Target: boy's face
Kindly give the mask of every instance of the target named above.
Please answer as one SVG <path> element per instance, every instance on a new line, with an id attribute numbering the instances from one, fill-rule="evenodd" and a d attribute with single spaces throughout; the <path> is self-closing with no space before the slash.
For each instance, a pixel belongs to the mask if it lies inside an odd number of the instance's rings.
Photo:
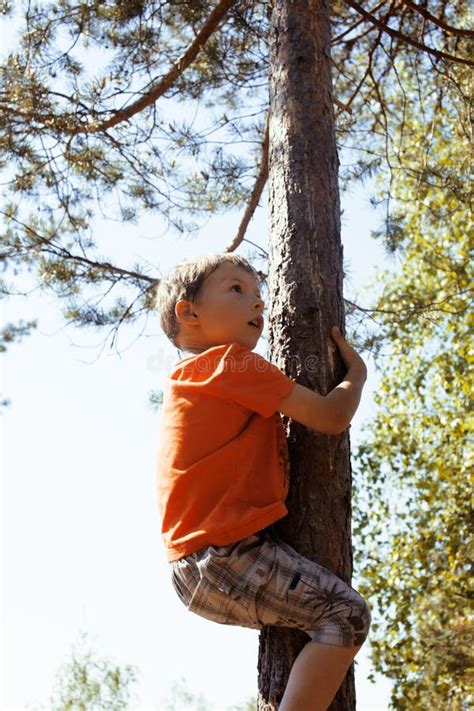
<path id="1" fill-rule="evenodd" d="M 264 306 L 258 281 L 253 275 L 243 268 L 230 263 L 224 263 L 218 266 L 203 283 L 196 302 L 192 303 L 182 299 L 176 304 L 175 312 L 180 324 L 180 330 L 177 341 L 183 351 L 201 352 L 211 347 L 231 343 L 237 343 L 253 351 L 263 330 L 263 313 Z M 257 327 L 248 323 L 257 318 Z"/>

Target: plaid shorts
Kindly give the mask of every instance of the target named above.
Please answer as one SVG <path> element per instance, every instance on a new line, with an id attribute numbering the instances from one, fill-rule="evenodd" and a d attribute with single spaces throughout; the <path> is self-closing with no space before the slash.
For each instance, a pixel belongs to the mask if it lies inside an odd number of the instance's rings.
<path id="1" fill-rule="evenodd" d="M 217 623 L 261 629 L 265 624 L 299 629 L 306 632 L 316 642 L 344 647 L 360 646 L 367 637 L 371 618 L 367 604 L 358 592 L 326 568 L 304 557 L 266 528 L 257 533 L 227 546 L 208 546 L 170 563 L 172 582 L 178 596 L 188 610 Z"/>

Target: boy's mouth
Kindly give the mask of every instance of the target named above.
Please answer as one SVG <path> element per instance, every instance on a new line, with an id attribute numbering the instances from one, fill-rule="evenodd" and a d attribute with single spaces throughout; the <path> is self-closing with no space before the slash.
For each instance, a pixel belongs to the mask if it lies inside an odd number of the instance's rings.
<path id="1" fill-rule="evenodd" d="M 262 327 L 263 323 L 263 318 L 262 316 L 258 316 L 256 317 L 250 321 L 248 323 L 256 328 L 260 329 Z"/>

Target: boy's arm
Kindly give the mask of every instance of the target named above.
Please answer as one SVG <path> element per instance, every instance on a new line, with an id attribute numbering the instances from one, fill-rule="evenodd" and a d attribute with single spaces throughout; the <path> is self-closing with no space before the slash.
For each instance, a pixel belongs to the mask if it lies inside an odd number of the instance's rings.
<path id="1" fill-rule="evenodd" d="M 367 377 L 367 369 L 362 359 L 357 353 L 345 340 L 337 327 L 333 327 L 331 333 L 338 347 L 344 362 L 348 369 L 344 380 L 325 396 L 323 396 L 304 386 L 296 384 L 289 395 L 282 400 L 278 408 L 281 413 L 320 433 L 329 434 L 340 434 L 348 427 L 356 411 L 360 401 L 361 393 Z"/>

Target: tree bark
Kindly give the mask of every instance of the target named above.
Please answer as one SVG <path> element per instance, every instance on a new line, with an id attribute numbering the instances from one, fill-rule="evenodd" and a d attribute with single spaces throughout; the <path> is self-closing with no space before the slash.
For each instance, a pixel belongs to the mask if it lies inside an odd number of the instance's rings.
<path id="1" fill-rule="evenodd" d="M 335 135 L 330 56 L 330 4 L 325 0 L 273 0 L 270 31 L 270 139 L 269 172 L 270 246 L 269 261 L 269 355 L 271 360 L 300 383 L 325 394 L 342 379 L 345 370 L 330 337 L 330 325 L 344 326 L 342 248 L 340 238 L 340 207 L 338 185 L 338 162 Z M 348 432 L 338 436 L 321 435 L 285 418 L 291 466 L 291 485 L 287 501 L 289 515 L 276 524 L 277 533 L 303 555 L 326 566 L 347 582 L 351 581 L 352 555 L 350 532 L 351 506 L 351 477 Z M 278 709 L 294 659 L 310 638 L 300 631 L 267 626 L 260 632 L 258 709 Z M 331 706 L 331 711 L 350 711 L 355 709 L 354 677 L 351 669 Z"/>

